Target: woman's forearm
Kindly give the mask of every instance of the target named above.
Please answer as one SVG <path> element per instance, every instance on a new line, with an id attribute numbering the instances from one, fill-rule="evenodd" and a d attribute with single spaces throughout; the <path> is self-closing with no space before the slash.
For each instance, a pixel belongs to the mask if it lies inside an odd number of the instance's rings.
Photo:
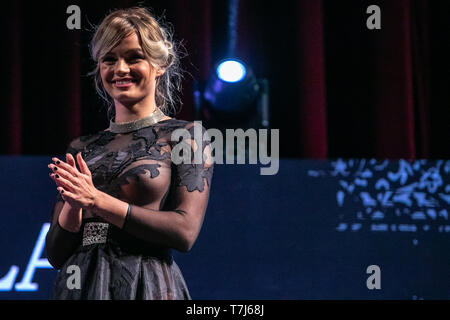
<path id="1" fill-rule="evenodd" d="M 60 269 L 67 259 L 72 255 L 74 251 L 79 245 L 81 241 L 81 235 L 80 231 L 81 225 L 81 209 L 73 209 L 66 201 L 64 205 L 46 236 L 46 245 L 47 257 L 51 265 L 58 269 Z"/>
<path id="2" fill-rule="evenodd" d="M 80 230 L 82 223 L 82 209 L 74 208 L 67 202 L 65 202 L 63 207 L 58 217 L 58 221 L 61 227 L 68 231 L 75 233 L 80 231 Z"/>
<path id="3" fill-rule="evenodd" d="M 103 192 L 99 192 L 95 205 L 91 210 L 96 214 L 112 224 L 135 236 L 153 244 L 166 246 L 184 252 L 188 251 L 195 240 L 196 233 L 186 217 L 186 213 L 180 210 L 174 211 L 159 211 L 132 205 L 129 216 L 124 226 L 128 208 L 128 203 L 113 197 Z"/>

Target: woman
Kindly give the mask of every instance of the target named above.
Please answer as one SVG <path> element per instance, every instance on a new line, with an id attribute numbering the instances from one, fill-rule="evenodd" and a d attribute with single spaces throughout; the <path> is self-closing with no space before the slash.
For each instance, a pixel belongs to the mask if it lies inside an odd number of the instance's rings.
<path id="1" fill-rule="evenodd" d="M 171 156 L 176 141 L 172 141 L 171 134 L 175 129 L 186 129 L 193 138 L 194 123 L 166 116 L 164 112 L 174 105 L 173 91 L 177 83 L 177 57 L 169 33 L 163 29 L 146 9 L 135 7 L 114 11 L 106 17 L 97 29 L 91 43 L 91 54 L 97 66 L 94 72 L 98 92 L 111 103 L 109 129 L 76 139 L 70 143 L 65 161 L 52 157 L 50 178 L 57 184 L 58 200 L 54 208 L 52 224 L 46 239 L 47 256 L 51 264 L 59 270 L 53 293 L 54 299 L 190 299 L 190 294 L 182 275 L 170 252 L 172 248 L 186 253 L 192 246 L 200 230 L 208 202 L 213 170 L 210 140 L 188 139 L 192 162 L 176 164 Z M 78 286 L 73 277 L 73 265 L 79 267 L 81 280 Z M 196 150 L 202 150 L 201 162 L 193 161 Z M 203 134 L 205 129 L 200 125 Z"/>

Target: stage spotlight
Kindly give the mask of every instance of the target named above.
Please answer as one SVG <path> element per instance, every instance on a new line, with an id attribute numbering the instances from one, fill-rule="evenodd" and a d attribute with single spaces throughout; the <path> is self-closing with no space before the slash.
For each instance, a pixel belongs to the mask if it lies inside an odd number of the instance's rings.
<path id="1" fill-rule="evenodd" d="M 245 77 L 246 73 L 246 68 L 244 64 L 236 60 L 225 60 L 219 64 L 216 71 L 217 71 L 218 78 L 226 82 L 230 82 L 232 83 L 240 81 Z"/>
<path id="2" fill-rule="evenodd" d="M 256 78 L 251 68 L 242 61 L 237 59 L 223 59 L 216 64 L 210 76 L 205 82 L 197 81 L 194 85 L 194 102 L 196 115 L 196 119 L 202 119 L 208 127 L 213 127 L 221 129 L 228 128 L 269 128 L 269 87 L 268 80 Z"/>
<path id="3" fill-rule="evenodd" d="M 241 118 L 245 118 L 251 111 L 259 90 L 259 85 L 250 68 L 246 67 L 244 63 L 238 60 L 231 60 L 227 59 L 222 61 L 217 64 L 215 70 L 207 81 L 203 96 L 208 105 L 210 111 L 217 119 L 226 120 L 230 120 Z"/>

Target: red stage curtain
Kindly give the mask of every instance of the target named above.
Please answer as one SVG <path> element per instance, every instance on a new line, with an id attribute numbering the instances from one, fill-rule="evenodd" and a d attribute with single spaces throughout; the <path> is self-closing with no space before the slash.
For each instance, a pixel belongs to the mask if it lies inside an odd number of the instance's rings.
<path id="1" fill-rule="evenodd" d="M 380 0 L 382 30 L 368 30 L 366 26 L 367 8 L 373 2 L 364 0 L 337 1 L 327 0 L 305 0 L 286 2 L 240 0 L 236 54 L 253 68 L 256 76 L 269 79 L 272 128 L 280 128 L 280 149 L 282 157 L 323 158 L 348 157 L 405 158 L 449 158 L 449 124 L 448 111 L 450 103 L 448 93 L 450 42 L 449 3 L 444 1 L 406 0 Z M 206 80 L 216 61 L 225 55 L 227 7 L 225 2 L 204 0 L 173 0 L 169 1 L 115 1 L 104 3 L 81 1 L 38 2 L 6 1 L 0 17 L 5 43 L 1 52 L 1 66 L 4 73 L 1 90 L 1 154 L 58 154 L 64 152 L 68 142 L 77 136 L 104 129 L 107 124 L 105 110 L 95 92 L 92 81 L 86 74 L 93 69 L 87 46 L 91 36 L 89 23 L 98 23 L 111 9 L 129 6 L 140 3 L 152 7 L 157 15 L 164 13 L 167 20 L 173 24 L 176 39 L 182 41 L 189 55 L 181 61 L 186 71 L 183 94 L 184 105 L 177 118 L 195 120 L 192 90 L 193 80 Z M 65 23 L 67 18 L 66 9 L 71 3 L 80 6 L 82 13 L 82 30 L 67 30 Z"/>

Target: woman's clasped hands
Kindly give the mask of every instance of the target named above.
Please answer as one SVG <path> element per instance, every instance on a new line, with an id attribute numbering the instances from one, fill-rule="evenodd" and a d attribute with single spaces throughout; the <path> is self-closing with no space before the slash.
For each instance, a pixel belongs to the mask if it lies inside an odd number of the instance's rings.
<path id="1" fill-rule="evenodd" d="M 47 166 L 53 171 L 49 175 L 55 182 L 63 200 L 69 203 L 74 208 L 91 209 L 95 204 L 99 190 L 95 188 L 92 180 L 92 176 L 90 171 L 80 152 L 76 156 L 78 165 L 80 169 L 79 171 L 76 165 L 74 157 L 69 153 L 66 154 L 66 162 L 65 162 L 53 156 L 52 160 L 55 161 Z"/>

